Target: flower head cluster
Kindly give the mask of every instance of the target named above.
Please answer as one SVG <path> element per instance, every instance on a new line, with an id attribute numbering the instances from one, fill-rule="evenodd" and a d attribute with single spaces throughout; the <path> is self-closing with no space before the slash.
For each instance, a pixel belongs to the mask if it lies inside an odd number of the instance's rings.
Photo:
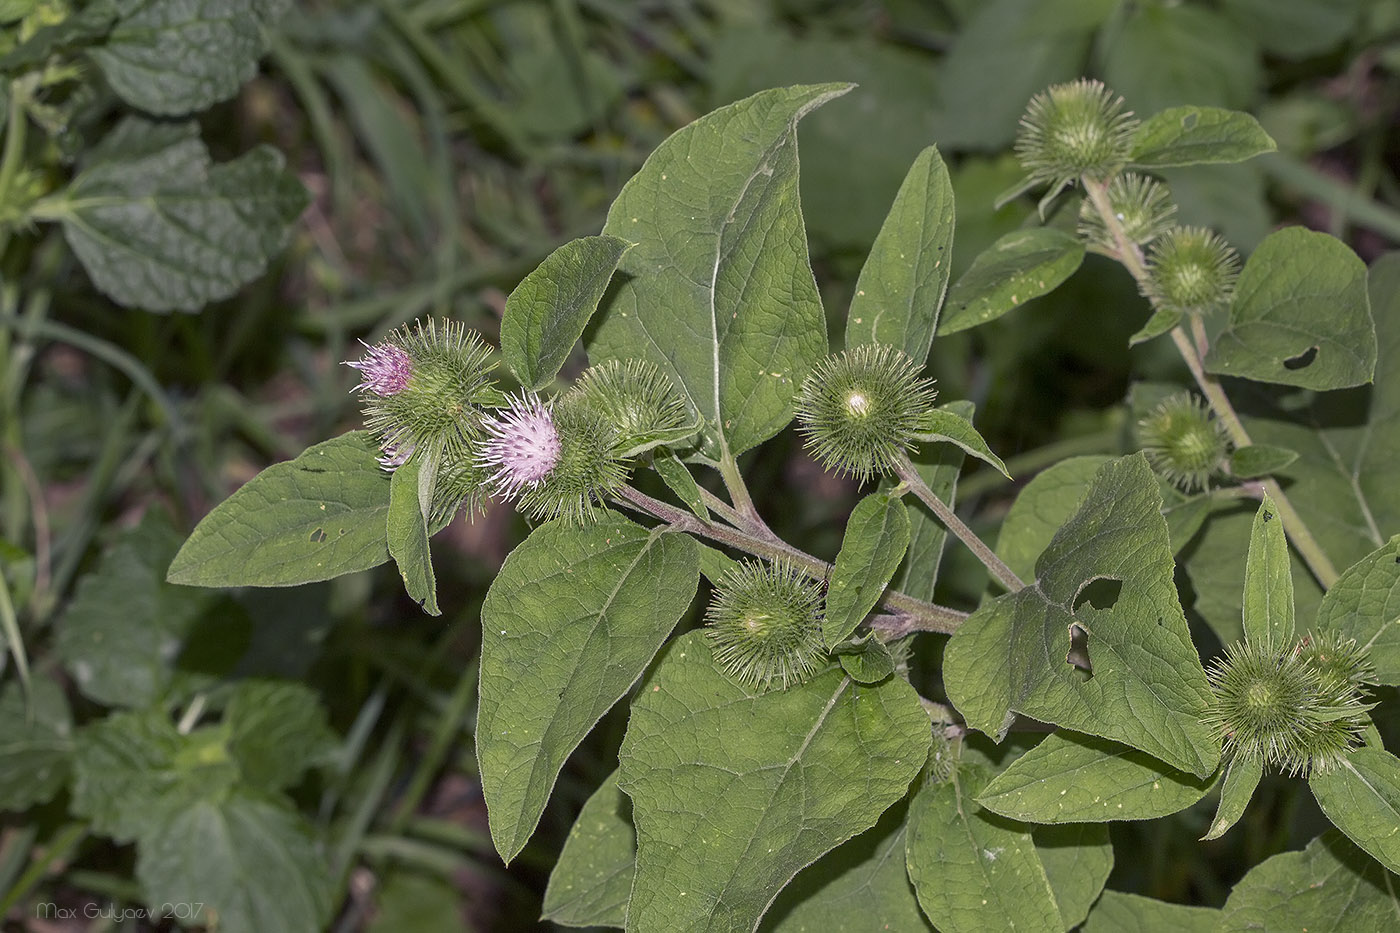
<path id="1" fill-rule="evenodd" d="M 1365 690 L 1372 677 L 1364 652 L 1351 641 L 1327 634 L 1307 637 L 1281 652 L 1246 642 L 1234 644 L 1207 670 L 1215 701 L 1204 721 L 1223 739 L 1225 755 L 1262 759 L 1264 764 L 1294 776 L 1332 768 L 1361 737 L 1369 721 Z"/>
<path id="2" fill-rule="evenodd" d="M 1190 393 L 1182 391 L 1166 398 L 1138 423 L 1138 437 L 1150 465 L 1164 479 L 1186 492 L 1201 490 L 1219 469 L 1228 451 L 1229 445 L 1223 426 L 1213 416 L 1207 403 Z"/>
<path id="3" fill-rule="evenodd" d="M 1146 291 L 1155 308 L 1189 314 L 1202 314 L 1228 305 L 1232 296 L 1240 265 L 1238 255 L 1221 237 L 1204 227 L 1174 227 L 1153 242 L 1147 257 L 1148 284 Z"/>
<path id="4" fill-rule="evenodd" d="M 822 586 L 786 561 L 771 563 L 747 560 L 721 577 L 707 613 L 708 626 L 706 632 L 714 658 L 729 677 L 749 689 L 761 692 L 786 688 L 807 681 L 828 661 L 821 630 Z"/>
<path id="5" fill-rule="evenodd" d="M 1048 183 L 1055 192 L 1085 175 L 1100 179 L 1111 177 L 1128 160 L 1138 122 L 1124 108 L 1124 101 L 1097 80 L 1081 79 L 1074 82 L 1053 86 L 1032 98 L 1023 117 L 1015 144 L 1016 154 L 1033 183 Z"/>
<path id="6" fill-rule="evenodd" d="M 907 354 L 887 345 L 863 344 L 826 358 L 816 366 L 801 387 L 796 400 L 797 417 L 808 448 L 820 462 L 839 473 L 852 475 L 861 480 L 891 470 L 898 458 L 912 446 L 925 415 L 932 409 L 935 396 L 931 380 L 919 376 L 919 367 Z"/>

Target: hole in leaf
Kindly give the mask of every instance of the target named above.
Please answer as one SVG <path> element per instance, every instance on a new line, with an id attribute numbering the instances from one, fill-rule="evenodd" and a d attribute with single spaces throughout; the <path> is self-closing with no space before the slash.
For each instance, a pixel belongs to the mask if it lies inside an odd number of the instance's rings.
<path id="1" fill-rule="evenodd" d="M 328 536 L 323 528 L 316 528 L 310 535 L 310 540 L 315 543 L 324 543 L 328 538 Z"/>
<path id="2" fill-rule="evenodd" d="M 1183 128 L 1189 130 L 1194 128 L 1198 121 L 1198 114 L 1193 112 L 1186 115 L 1181 122 Z"/>
<path id="3" fill-rule="evenodd" d="M 1282 361 L 1284 368 L 1293 371 L 1299 370 L 1307 367 L 1314 362 L 1318 354 L 1319 347 L 1315 345 L 1295 356 Z"/>
<path id="4" fill-rule="evenodd" d="M 1111 609 L 1116 603 L 1120 595 L 1122 587 L 1122 581 L 1118 579 L 1109 577 L 1099 577 L 1085 584 L 1076 595 L 1072 608 L 1076 613 L 1087 601 L 1093 609 L 1104 610 Z"/>
<path id="5" fill-rule="evenodd" d="M 1088 642 L 1089 634 L 1087 630 L 1075 623 L 1071 623 L 1068 627 L 1070 645 L 1065 662 L 1092 677 L 1092 668 L 1088 651 Z"/>
<path id="6" fill-rule="evenodd" d="M 1263 522 L 1266 523 L 1272 520 L 1274 516 L 1272 512 L 1265 510 L 1263 516 Z"/>

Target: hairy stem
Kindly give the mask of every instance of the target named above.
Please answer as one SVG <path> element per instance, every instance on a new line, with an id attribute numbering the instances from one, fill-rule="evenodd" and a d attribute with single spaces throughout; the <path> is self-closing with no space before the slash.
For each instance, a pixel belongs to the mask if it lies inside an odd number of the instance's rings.
<path id="1" fill-rule="evenodd" d="M 894 466 L 895 472 L 906 486 L 929 508 L 940 521 L 972 551 L 992 575 L 1008 590 L 1014 592 L 1024 588 L 1025 584 L 1017 576 L 969 527 L 958 518 L 952 509 L 932 492 L 906 456 L 901 456 Z"/>
<path id="2" fill-rule="evenodd" d="M 771 531 L 759 514 L 737 464 L 737 460 L 729 455 L 726 450 L 725 456 L 718 462 L 717 466 L 730 497 L 734 508 L 741 520 L 740 524 L 756 536 L 774 542 L 779 541 L 778 537 Z"/>
<path id="3" fill-rule="evenodd" d="M 1197 318 L 1192 319 L 1190 335 L 1181 325 L 1171 331 L 1174 343 L 1195 380 L 1236 447 L 1245 447 L 1253 442 L 1219 381 L 1204 370 L 1203 359 L 1208 345 L 1203 323 Z M 1261 480 L 1262 487 L 1274 501 L 1288 538 L 1323 588 L 1328 589 L 1338 578 L 1337 571 L 1277 481 L 1272 478 Z M 1113 210 L 1107 193 L 1108 183 L 1085 177 L 1082 182 L 1086 194 L 1113 239 L 1117 249 L 1115 258 L 1128 270 L 1144 293 L 1148 284 L 1148 274 L 1141 250 L 1128 237 Z"/>
<path id="4" fill-rule="evenodd" d="M 826 579 L 831 570 L 831 565 L 777 538 L 763 538 L 740 529 L 702 520 L 688 511 L 653 498 L 629 486 L 624 486 L 618 493 L 619 498 L 634 509 L 665 522 L 676 530 L 693 534 L 769 560 L 785 559 L 814 578 Z M 881 600 L 885 608 L 895 616 L 905 635 L 916 630 L 951 633 L 968 617 L 966 613 L 920 600 L 898 591 L 887 590 Z M 891 626 L 881 626 L 882 633 Z"/>

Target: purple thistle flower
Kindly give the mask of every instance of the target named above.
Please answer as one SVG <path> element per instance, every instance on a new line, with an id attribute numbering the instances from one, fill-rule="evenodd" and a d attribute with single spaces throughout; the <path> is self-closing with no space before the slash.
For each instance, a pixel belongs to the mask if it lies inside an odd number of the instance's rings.
<path id="1" fill-rule="evenodd" d="M 407 462 L 415 450 L 414 444 L 389 443 L 381 448 L 381 455 L 376 459 L 382 469 L 391 473 L 400 466 Z"/>
<path id="2" fill-rule="evenodd" d="M 383 398 L 395 395 L 407 388 L 412 372 L 412 360 L 404 349 L 392 343 L 384 342 L 371 346 L 365 343 L 368 352 L 359 360 L 348 361 L 344 364 L 361 371 L 362 381 L 351 391 L 367 390 Z"/>
<path id="3" fill-rule="evenodd" d="M 489 437 L 476 457 L 482 469 L 493 471 L 487 480 L 497 495 L 507 501 L 514 499 L 525 487 L 537 487 L 556 466 L 560 457 L 560 441 L 553 417 L 548 407 L 532 394 L 525 393 L 509 400 L 509 406 L 483 421 L 482 426 Z"/>

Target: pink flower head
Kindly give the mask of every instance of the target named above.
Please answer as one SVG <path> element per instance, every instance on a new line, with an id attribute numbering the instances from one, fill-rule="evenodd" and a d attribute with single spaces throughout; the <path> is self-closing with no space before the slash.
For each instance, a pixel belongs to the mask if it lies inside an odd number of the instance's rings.
<path id="1" fill-rule="evenodd" d="M 558 463 L 560 455 L 560 440 L 551 412 L 535 395 L 526 393 L 509 400 L 509 406 L 483 421 L 483 427 L 489 438 L 479 451 L 478 462 L 483 468 L 493 471 L 487 481 L 500 497 L 508 501 L 517 496 L 523 488 L 536 486 L 546 478 Z"/>
<path id="2" fill-rule="evenodd" d="M 413 444 L 390 443 L 381 448 L 381 454 L 377 459 L 382 469 L 388 472 L 392 472 L 400 466 L 407 462 L 412 455 L 415 448 Z"/>
<path id="3" fill-rule="evenodd" d="M 384 342 L 371 346 L 366 343 L 367 353 L 359 360 L 344 363 L 362 373 L 362 381 L 354 387 L 354 391 L 365 389 L 381 397 L 396 395 L 407 387 L 412 373 L 412 361 L 404 349 L 392 343 Z"/>

